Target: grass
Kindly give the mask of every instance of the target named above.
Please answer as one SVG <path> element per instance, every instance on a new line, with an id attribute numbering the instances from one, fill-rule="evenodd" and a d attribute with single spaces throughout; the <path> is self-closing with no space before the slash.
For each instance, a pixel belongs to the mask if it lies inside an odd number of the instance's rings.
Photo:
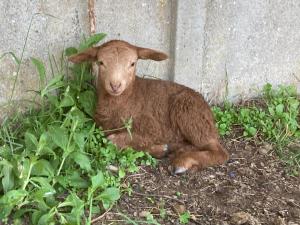
<path id="1" fill-rule="evenodd" d="M 242 136 L 247 139 L 254 139 L 260 142 L 268 142 L 272 144 L 277 154 L 288 167 L 287 167 L 291 175 L 299 175 L 300 165 L 300 147 L 299 145 L 294 148 L 290 148 L 291 144 L 299 142 L 300 134 L 300 123 L 299 110 L 300 100 L 295 87 L 293 86 L 280 86 L 277 89 L 273 88 L 271 84 L 266 84 L 263 89 L 261 98 L 251 104 L 237 105 L 233 105 L 227 102 L 221 107 L 215 106 L 213 109 L 219 131 L 222 136 L 230 135 L 231 132 L 234 127 L 242 128 Z"/>
<path id="2" fill-rule="evenodd" d="M 123 192 L 130 191 L 120 187 L 126 174 L 136 172 L 141 164 L 154 165 L 156 161 L 145 152 L 137 152 L 130 148 L 120 151 L 109 141 L 105 137 L 105 132 L 95 126 L 92 117 L 96 100 L 95 90 L 92 84 L 91 65 L 87 63 L 71 66 L 67 64 L 65 57 L 78 51 L 76 48 L 68 48 L 62 58 L 60 66 L 50 61 L 52 70 L 51 79 L 47 82 L 46 68 L 40 60 L 32 57 L 32 63 L 36 67 L 40 82 L 40 88 L 35 93 L 34 103 L 41 106 L 37 109 L 33 107 L 26 113 L 7 118 L 2 122 L 0 132 L 0 221 L 6 222 L 21 223 L 26 219 L 29 224 L 91 224 L 93 217 L 102 213 L 111 207 L 120 197 Z M 100 41 L 106 35 L 102 34 L 96 34 L 80 44 L 79 51 L 87 48 Z M 124 128 L 130 131 L 131 121 L 125 121 Z"/>

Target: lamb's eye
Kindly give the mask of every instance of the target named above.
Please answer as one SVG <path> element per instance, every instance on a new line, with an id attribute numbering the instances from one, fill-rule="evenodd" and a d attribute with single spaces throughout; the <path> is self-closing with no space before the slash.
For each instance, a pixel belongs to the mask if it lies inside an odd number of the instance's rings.
<path id="1" fill-rule="evenodd" d="M 102 61 L 97 61 L 97 65 L 100 65 L 98 66 L 103 65 L 104 65 Z"/>
<path id="2" fill-rule="evenodd" d="M 132 68 L 135 64 L 135 62 L 132 62 L 131 65 Z"/>

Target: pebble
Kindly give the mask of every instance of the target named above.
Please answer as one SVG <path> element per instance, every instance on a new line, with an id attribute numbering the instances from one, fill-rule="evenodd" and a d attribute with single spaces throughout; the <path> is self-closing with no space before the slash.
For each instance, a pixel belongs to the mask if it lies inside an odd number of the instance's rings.
<path id="1" fill-rule="evenodd" d="M 249 221 L 250 217 L 250 214 L 243 212 L 238 212 L 233 214 L 232 214 L 231 218 L 231 222 L 236 225 L 239 225 L 244 224 Z"/>
<path id="2" fill-rule="evenodd" d="M 299 218 L 300 220 L 300 209 L 296 208 L 294 208 L 290 209 L 290 212 L 289 212 L 293 218 Z"/>
<path id="3" fill-rule="evenodd" d="M 265 148 L 259 148 L 258 151 L 260 154 L 264 155 L 268 154 L 269 150 Z"/>
<path id="4" fill-rule="evenodd" d="M 236 173 L 234 171 L 230 171 L 232 172 L 229 172 L 229 177 L 232 178 L 236 177 Z"/>
<path id="5" fill-rule="evenodd" d="M 149 212 L 147 211 L 142 211 L 139 213 L 139 217 L 140 217 L 144 218 L 148 216 Z"/>
<path id="6" fill-rule="evenodd" d="M 231 219 L 231 223 L 235 225 L 242 225 L 248 223 L 246 224 L 253 225 L 261 225 L 261 224 L 258 220 L 248 213 L 244 212 L 239 212 L 232 214 Z"/>
<path id="7" fill-rule="evenodd" d="M 284 219 L 285 218 L 283 218 L 279 216 L 274 220 L 273 224 L 274 222 L 274 225 L 286 225 L 286 223 Z"/>
<path id="8" fill-rule="evenodd" d="M 181 214 L 185 212 L 186 210 L 185 206 L 181 204 L 175 204 L 173 207 L 176 212 L 176 213 Z"/>

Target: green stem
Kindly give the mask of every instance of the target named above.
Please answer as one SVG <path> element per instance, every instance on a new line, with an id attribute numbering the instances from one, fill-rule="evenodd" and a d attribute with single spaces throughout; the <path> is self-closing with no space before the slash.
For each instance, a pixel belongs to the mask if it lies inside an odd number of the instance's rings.
<path id="1" fill-rule="evenodd" d="M 89 207 L 89 215 L 87 225 L 90 225 L 91 224 L 92 216 L 92 210 L 93 196 L 93 192 L 91 195 Z"/>
<path id="2" fill-rule="evenodd" d="M 57 171 L 57 175 L 58 177 L 60 173 L 65 161 L 66 157 L 63 157 L 62 161 L 59 168 L 58 173 Z"/>
<path id="3" fill-rule="evenodd" d="M 71 131 L 72 130 L 69 138 L 66 150 L 68 153 L 69 151 L 70 144 L 72 139 L 77 126 L 77 123 L 74 123 L 76 124 L 72 127 Z M 64 163 L 66 159 L 69 154 L 69 153 L 64 157 L 63 158 L 58 171 L 57 174 L 58 177 L 60 173 Z"/>
<path id="4" fill-rule="evenodd" d="M 37 14 L 34 14 L 31 19 L 30 22 L 27 32 L 21 54 L 20 61 L 18 64 L 16 75 L 15 79 L 14 80 L 13 87 L 10 98 L 9 102 L 11 102 L 15 91 L 16 85 L 17 80 L 19 75 L 20 70 L 24 55 L 25 50 L 27 43 L 28 39 L 32 24 L 33 20 L 36 15 Z"/>
<path id="5" fill-rule="evenodd" d="M 117 131 L 126 129 L 125 125 L 124 127 L 118 128 L 107 130 L 106 130 L 101 131 L 105 133 L 108 132 Z"/>
<path id="6" fill-rule="evenodd" d="M 29 182 L 30 177 L 32 169 L 34 164 L 32 163 L 30 163 L 29 170 L 25 181 L 22 187 L 22 190 L 25 190 L 26 187 Z"/>

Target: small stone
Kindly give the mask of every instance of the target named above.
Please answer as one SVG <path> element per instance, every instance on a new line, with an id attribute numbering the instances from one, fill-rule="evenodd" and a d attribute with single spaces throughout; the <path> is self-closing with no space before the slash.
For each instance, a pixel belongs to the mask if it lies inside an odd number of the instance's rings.
<path id="1" fill-rule="evenodd" d="M 250 145 L 246 145 L 245 148 L 246 151 L 251 151 L 252 147 Z"/>
<path id="2" fill-rule="evenodd" d="M 231 178 L 235 178 L 236 177 L 236 173 L 234 171 L 230 171 L 232 172 L 229 172 L 229 177 Z"/>
<path id="3" fill-rule="evenodd" d="M 139 217 L 140 217 L 144 218 L 148 216 L 149 212 L 147 211 L 142 211 L 139 213 Z"/>
<path id="4" fill-rule="evenodd" d="M 185 212 L 186 210 L 185 206 L 180 204 L 176 204 L 173 206 L 176 213 L 181 214 Z"/>
<path id="5" fill-rule="evenodd" d="M 293 218 L 300 218 L 300 209 L 296 208 L 292 208 L 291 210 L 290 208 L 290 213 Z"/>
<path id="6" fill-rule="evenodd" d="M 269 151 L 273 150 L 273 146 L 271 144 L 267 143 L 265 143 L 264 146 L 265 149 Z"/>
<path id="7" fill-rule="evenodd" d="M 243 212 L 239 212 L 232 214 L 231 218 L 231 222 L 236 225 L 239 225 L 244 224 L 250 220 L 250 214 Z"/>
<path id="8" fill-rule="evenodd" d="M 285 218 L 283 218 L 279 216 L 274 220 L 274 225 L 286 225 L 286 223 L 284 219 Z"/>
<path id="9" fill-rule="evenodd" d="M 231 218 L 231 222 L 235 225 L 239 225 L 246 224 L 246 223 L 250 225 L 261 225 L 261 224 L 258 220 L 248 213 L 244 212 L 239 212 L 232 214 Z"/>
<path id="10" fill-rule="evenodd" d="M 191 220 L 196 221 L 196 219 L 197 219 L 195 215 L 192 215 L 190 216 Z"/>
<path id="11" fill-rule="evenodd" d="M 265 155 L 268 154 L 269 150 L 265 148 L 261 147 L 263 148 L 259 148 L 258 151 L 261 155 Z"/>
<path id="12" fill-rule="evenodd" d="M 290 221 L 289 221 L 287 225 L 298 225 L 300 224 Z"/>
<path id="13" fill-rule="evenodd" d="M 224 221 L 222 221 L 221 220 L 220 225 L 228 225 L 228 222 Z"/>
<path id="14" fill-rule="evenodd" d="M 114 172 L 118 172 L 119 170 L 119 168 L 113 165 L 108 165 L 106 168 L 111 171 Z"/>
<path id="15" fill-rule="evenodd" d="M 233 159 L 229 159 L 227 162 L 228 164 L 233 163 L 236 161 Z"/>

